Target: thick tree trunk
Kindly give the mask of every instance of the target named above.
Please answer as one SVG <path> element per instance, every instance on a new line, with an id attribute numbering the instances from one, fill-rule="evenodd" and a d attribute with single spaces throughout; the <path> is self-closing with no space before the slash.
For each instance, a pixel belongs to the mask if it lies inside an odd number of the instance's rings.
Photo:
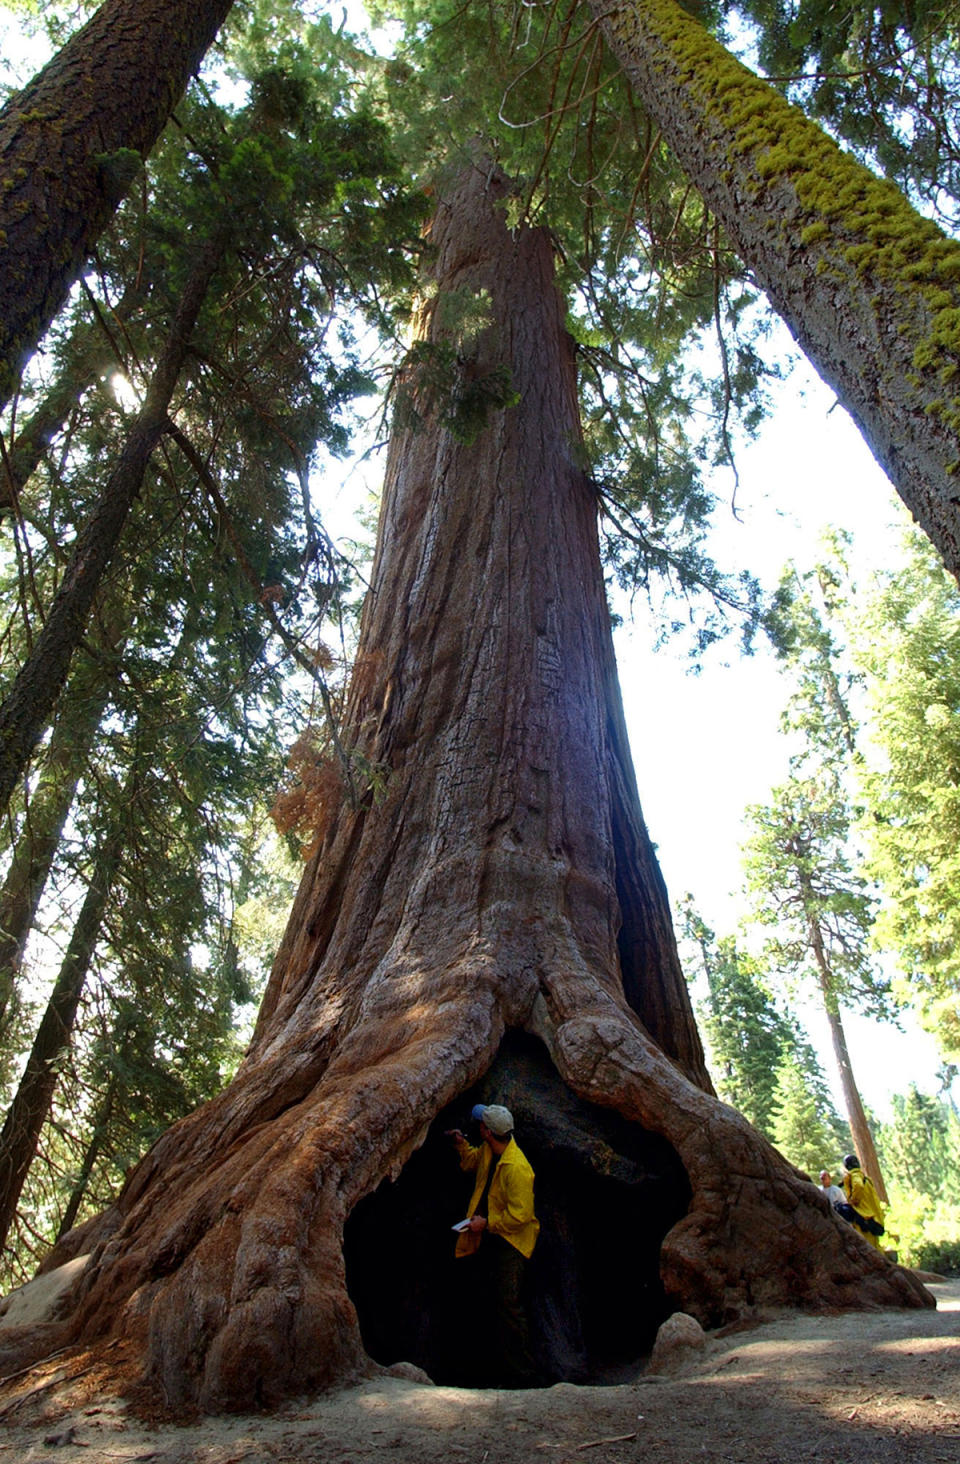
<path id="1" fill-rule="evenodd" d="M 45 727 L 67 675 L 70 661 L 85 629 L 89 612 L 142 483 L 149 460 L 167 425 L 170 404 L 182 370 L 191 335 L 214 274 L 223 257 L 225 235 L 221 232 L 202 246 L 180 300 L 142 406 L 129 431 L 120 454 L 89 519 L 76 540 L 71 559 L 42 631 L 0 707 L 0 810 L 4 809 Z"/>
<path id="2" fill-rule="evenodd" d="M 96 945 L 123 845 L 123 834 L 118 830 L 98 849 L 90 884 L 18 1087 L 0 1132 L 0 1247 L 5 1243 L 49 1110 L 58 1075 L 58 1063 L 70 1041 L 83 988 Z"/>
<path id="3" fill-rule="evenodd" d="M 638 95 L 742 257 L 822 377 L 834 388 L 912 513 L 937 546 L 950 572 L 960 576 L 960 501 L 956 475 L 960 462 L 960 402 L 956 387 L 960 348 L 960 246 L 912 209 L 900 192 L 859 165 L 772 87 L 734 59 L 676 0 L 590 0 L 591 9 Z"/>
<path id="4" fill-rule="evenodd" d="M 172 1406 L 246 1407 L 342 1380 L 378 1361 L 444 1359 L 420 1279 L 440 1307 L 462 1195 L 442 1130 L 478 1096 L 508 1098 L 537 1172 L 544 1264 L 539 1281 L 553 1375 L 591 1375 L 615 1315 L 622 1355 L 635 1356 L 666 1309 L 677 1304 L 714 1323 L 757 1303 L 928 1305 L 926 1293 L 836 1219 L 817 1191 L 709 1091 L 662 886 L 629 774 L 598 549 L 594 496 L 581 468 L 574 365 L 545 232 L 506 232 L 502 180 L 475 166 L 443 195 L 432 231 L 438 289 L 486 295 L 493 324 L 460 348 L 458 392 L 481 393 L 491 371 L 508 365 L 520 405 L 493 411 L 473 445 L 456 441 L 429 412 L 423 431 L 396 433 L 389 456 L 379 538 L 347 717 L 357 780 L 364 765 L 379 768 L 386 782 L 357 803 L 343 793 L 326 812 L 321 848 L 306 870 L 245 1063 L 226 1092 L 170 1130 L 135 1170 L 114 1209 L 83 1240 L 99 1238 L 70 1330 L 87 1341 L 119 1326 L 141 1341 L 147 1366 Z M 441 336 L 440 310 L 424 310 L 423 331 Z"/>
<path id="5" fill-rule="evenodd" d="M 230 9 L 232 0 L 108 0 L 35 79 L 3 107 L 0 119 L 0 406 L 7 400 L 22 365 L 62 305 L 87 256 L 134 179 L 129 163 L 137 154 L 146 157 Z"/>

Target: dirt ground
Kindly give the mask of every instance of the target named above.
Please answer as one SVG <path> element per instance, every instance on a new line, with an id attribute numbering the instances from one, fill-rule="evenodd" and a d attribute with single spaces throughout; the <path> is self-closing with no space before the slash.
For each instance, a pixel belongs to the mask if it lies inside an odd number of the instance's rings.
<path id="1" fill-rule="evenodd" d="M 824 1316 L 781 1313 L 747 1330 L 716 1337 L 664 1374 L 645 1373 L 614 1387 L 579 1387 L 564 1383 L 538 1392 L 505 1392 L 442 1388 L 395 1376 L 382 1376 L 337 1393 L 303 1400 L 271 1415 L 207 1418 L 182 1425 L 149 1423 L 129 1404 L 102 1392 L 95 1367 L 78 1372 L 76 1359 L 53 1359 L 28 1377 L 4 1380 L 0 1388 L 0 1463 L 124 1461 L 163 1464 L 413 1464 L 577 1464 L 650 1464 L 698 1464 L 701 1460 L 764 1464 L 819 1458 L 832 1464 L 957 1463 L 960 1459 L 960 1279 L 930 1285 L 939 1305 L 936 1311 L 885 1311 Z"/>

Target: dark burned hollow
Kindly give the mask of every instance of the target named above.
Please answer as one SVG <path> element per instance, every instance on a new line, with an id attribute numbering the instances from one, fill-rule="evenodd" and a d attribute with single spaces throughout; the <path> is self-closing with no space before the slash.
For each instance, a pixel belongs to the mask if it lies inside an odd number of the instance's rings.
<path id="1" fill-rule="evenodd" d="M 473 1324 L 462 1303 L 464 1261 L 455 1261 L 453 1223 L 464 1217 L 473 1179 L 461 1171 L 446 1130 L 457 1127 L 467 1132 L 474 1102 L 504 1102 L 514 1114 L 517 1141 L 533 1165 L 540 1238 L 527 1272 L 528 1307 L 535 1358 L 543 1380 L 595 1383 L 615 1381 L 650 1350 L 657 1328 L 671 1310 L 658 1274 L 662 1236 L 687 1212 L 691 1194 L 685 1172 L 670 1143 L 610 1111 L 579 1099 L 563 1083 L 538 1039 L 510 1032 L 485 1078 L 437 1116 L 422 1147 L 412 1156 L 395 1182 L 387 1180 L 356 1206 L 346 1225 L 344 1245 L 348 1283 L 367 1353 L 383 1366 L 402 1361 L 418 1364 L 436 1383 L 463 1386 L 483 1385 L 466 1341 Z"/>

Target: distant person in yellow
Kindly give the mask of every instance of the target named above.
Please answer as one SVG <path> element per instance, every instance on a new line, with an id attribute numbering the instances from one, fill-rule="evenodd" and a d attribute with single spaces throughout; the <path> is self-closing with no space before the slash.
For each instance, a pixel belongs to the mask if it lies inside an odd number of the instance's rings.
<path id="1" fill-rule="evenodd" d="M 521 1294 L 526 1264 L 534 1249 L 540 1227 L 534 1211 L 534 1175 L 531 1166 L 513 1138 L 514 1116 L 503 1105 L 475 1105 L 471 1116 L 479 1124 L 480 1146 L 471 1145 L 460 1130 L 448 1131 L 456 1146 L 462 1170 L 475 1174 L 475 1184 L 456 1246 L 456 1258 L 467 1260 L 475 1286 L 472 1305 L 478 1315 L 464 1319 L 467 1326 L 476 1324 L 487 1310 L 495 1380 L 514 1387 L 534 1386 L 537 1379 L 530 1351 L 528 1324 Z"/>
<path id="2" fill-rule="evenodd" d="M 884 1234 L 884 1211 L 871 1180 L 862 1170 L 857 1155 L 849 1154 L 844 1159 L 843 1189 L 847 1200 L 853 1212 L 852 1222 L 861 1232 L 868 1243 L 880 1250 L 879 1237 Z"/>

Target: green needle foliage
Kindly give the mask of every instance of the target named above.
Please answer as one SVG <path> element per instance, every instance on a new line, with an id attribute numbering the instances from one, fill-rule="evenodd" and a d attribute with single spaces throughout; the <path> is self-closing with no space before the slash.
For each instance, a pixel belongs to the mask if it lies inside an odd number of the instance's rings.
<path id="1" fill-rule="evenodd" d="M 739 1111 L 800 1167 L 818 1170 L 835 1162 L 834 1156 L 845 1137 L 815 1052 L 795 1020 L 778 1002 L 765 981 L 761 966 L 733 936 L 717 937 L 695 910 L 690 895 L 681 904 L 681 934 L 691 952 L 685 968 L 706 976 L 706 996 L 698 1005 L 698 1021 L 707 1045 L 711 1072 L 721 1097 Z"/>
<path id="2" fill-rule="evenodd" d="M 797 1167 L 816 1179 L 824 1168 L 833 1171 L 838 1167 L 839 1156 L 850 1147 L 849 1129 L 840 1121 L 812 1048 L 807 1043 L 785 1051 L 775 1075 L 772 1116 L 769 1134 L 777 1148 Z"/>
<path id="3" fill-rule="evenodd" d="M 681 904 L 681 932 L 691 951 L 684 969 L 704 973 L 708 991 L 698 1010 L 698 1021 L 709 1052 L 711 1072 L 720 1095 L 769 1137 L 773 1137 L 773 1121 L 778 1069 L 793 1040 L 793 1027 L 764 983 L 756 963 L 732 936 L 718 938 L 697 913 L 689 896 Z"/>
<path id="4" fill-rule="evenodd" d="M 960 590 L 914 533 L 906 566 L 882 578 L 854 632 L 856 658 L 868 675 L 871 736 L 878 751 L 864 775 L 865 831 L 870 850 L 870 867 L 884 895 L 877 931 L 878 941 L 895 956 L 901 972 L 894 989 L 898 1000 L 915 1008 L 923 1025 L 936 1035 L 946 1058 L 960 1056 L 960 913 L 956 896 L 960 881 Z"/>
<path id="5" fill-rule="evenodd" d="M 942 0 L 925 0 L 907 5 L 849 4 L 839 7 L 817 0 L 786 4 L 781 0 L 744 0 L 736 9 L 757 27 L 757 47 L 761 66 L 784 91 L 868 162 L 895 181 L 949 227 L 957 225 L 960 196 L 960 114 L 958 110 L 957 19 L 955 8 Z"/>
<path id="6" fill-rule="evenodd" d="M 521 7 L 495 0 L 469 5 L 413 1 L 372 7 L 375 18 L 400 20 L 405 30 L 390 59 L 378 64 L 381 105 L 413 175 L 431 187 L 436 174 L 480 147 L 516 181 L 507 219 L 546 226 L 555 240 L 570 332 L 578 355 L 584 462 L 598 492 L 605 557 L 613 580 L 628 593 L 651 600 L 662 637 L 690 631 L 695 652 L 735 625 L 749 638 L 762 616 L 759 592 L 750 572 L 721 572 L 705 550 L 706 529 L 718 503 L 706 480 L 711 468 L 732 462 L 734 436 L 754 431 L 763 417 L 764 380 L 777 371 L 762 359 L 763 315 L 750 307 L 757 297 L 704 206 L 634 99 L 585 5 Z"/>

